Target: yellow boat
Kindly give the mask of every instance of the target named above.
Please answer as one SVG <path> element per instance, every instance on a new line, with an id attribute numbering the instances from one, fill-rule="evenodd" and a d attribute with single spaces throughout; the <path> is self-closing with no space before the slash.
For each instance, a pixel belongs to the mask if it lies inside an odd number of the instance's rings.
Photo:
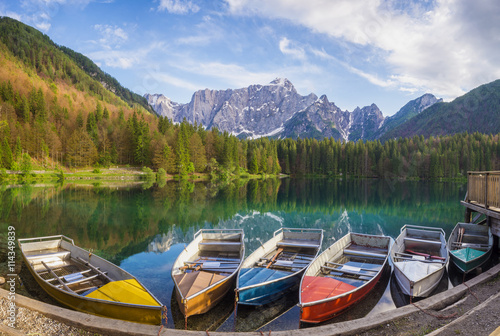
<path id="1" fill-rule="evenodd" d="M 172 277 L 175 283 L 176 297 L 179 307 L 186 319 L 190 316 L 207 312 L 220 301 L 231 288 L 242 263 L 245 254 L 244 245 L 244 234 L 242 229 L 202 229 L 195 234 L 194 239 L 179 255 L 172 268 Z"/>
<path id="2" fill-rule="evenodd" d="M 20 239 L 18 241 L 25 263 L 38 284 L 52 297 L 63 305 L 76 310 L 102 316 L 141 323 L 159 325 L 161 321 L 161 310 L 162 304 L 133 276 L 119 267 L 104 259 L 76 246 L 73 240 L 62 235 L 54 236 Z"/>

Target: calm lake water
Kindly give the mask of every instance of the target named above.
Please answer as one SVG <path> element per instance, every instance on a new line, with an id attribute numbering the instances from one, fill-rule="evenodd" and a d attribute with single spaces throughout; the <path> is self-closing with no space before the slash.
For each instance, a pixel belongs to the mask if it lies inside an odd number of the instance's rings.
<path id="1" fill-rule="evenodd" d="M 42 187 L 30 186 L 12 187 L 0 186 L 0 249 L 2 260 L 6 254 L 7 226 L 16 226 L 16 238 L 63 234 L 74 239 L 76 244 L 117 264 L 137 277 L 169 310 L 168 326 L 172 328 L 184 328 L 184 322 L 172 298 L 173 284 L 170 274 L 172 264 L 185 245 L 191 241 L 195 232 L 202 228 L 244 228 L 247 255 L 272 236 L 274 231 L 282 227 L 321 228 L 325 230 L 323 246 L 325 248 L 350 231 L 364 233 L 388 235 L 395 238 L 404 224 L 442 227 L 448 236 L 458 221 L 463 221 L 464 209 L 460 204 L 466 193 L 466 183 L 436 182 L 406 182 L 386 180 L 268 179 L 232 183 L 221 187 L 207 183 L 169 182 L 162 186 L 144 185 L 105 186 L 99 184 L 84 186 L 67 185 Z M 256 329 L 273 320 L 269 326 L 274 330 L 289 328 L 290 322 L 298 328 L 298 313 L 293 310 L 297 298 L 291 297 L 275 305 L 253 309 L 238 309 L 235 319 L 233 308 L 233 299 L 230 295 L 212 314 L 189 318 L 187 328 L 205 330 L 209 328 L 228 331 Z M 359 304 L 368 311 L 360 313 L 347 313 L 347 317 L 357 314 L 366 315 L 373 306 L 383 306 L 389 286 L 388 276 L 379 286 L 380 295 L 369 303 Z M 45 299 L 35 286 L 18 257 L 17 268 L 28 295 Z M 4 274 L 6 261 L 0 260 L 0 272 Z M 274 319 L 291 308 L 282 318 Z"/>

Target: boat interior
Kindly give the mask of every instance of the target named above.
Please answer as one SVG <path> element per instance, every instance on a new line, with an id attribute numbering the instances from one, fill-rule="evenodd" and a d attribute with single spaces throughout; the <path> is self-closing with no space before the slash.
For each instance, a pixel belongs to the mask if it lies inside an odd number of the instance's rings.
<path id="1" fill-rule="evenodd" d="M 432 232 L 415 229 L 407 229 L 406 234 L 394 254 L 394 262 L 405 261 L 412 261 L 417 260 L 426 263 L 438 263 L 445 264 L 447 259 L 447 251 L 444 239 L 438 231 Z"/>
<path id="2" fill-rule="evenodd" d="M 352 242 L 344 248 L 342 253 L 335 255 L 322 266 L 318 275 L 321 276 L 336 279 L 355 287 L 359 287 L 377 275 L 384 265 L 388 252 L 388 247 L 379 247 L 359 245 Z"/>
<path id="3" fill-rule="evenodd" d="M 482 228 L 486 230 L 478 230 L 481 228 L 470 228 L 465 226 L 461 226 L 463 227 L 459 227 L 457 231 L 452 233 L 456 235 L 453 240 L 449 249 L 453 250 L 465 248 L 469 247 L 481 251 L 487 251 L 490 247 L 489 241 L 490 239 L 488 229 L 487 227 Z"/>
<path id="4" fill-rule="evenodd" d="M 25 251 L 25 255 L 28 261 L 32 266 L 35 272 L 45 281 L 61 289 L 84 296 L 96 289 L 113 280 L 107 276 L 107 272 L 103 271 L 80 258 L 76 259 L 71 256 L 71 252 L 60 247 L 54 247 L 42 250 L 32 251 Z"/>
<path id="5" fill-rule="evenodd" d="M 198 244 L 198 251 L 189 258 L 180 269 L 183 273 L 175 274 L 174 278 L 183 297 L 188 297 L 199 292 L 217 282 L 234 273 L 238 268 L 242 259 L 242 244 L 240 236 L 236 235 L 234 239 L 221 240 L 219 239 L 202 239 Z"/>
<path id="6" fill-rule="evenodd" d="M 294 236 L 285 236 L 277 242 L 275 247 L 260 257 L 251 268 L 245 268 L 240 270 L 240 286 L 245 287 L 279 279 L 300 271 L 308 266 L 316 257 L 320 242 L 318 239 L 298 239 Z"/>

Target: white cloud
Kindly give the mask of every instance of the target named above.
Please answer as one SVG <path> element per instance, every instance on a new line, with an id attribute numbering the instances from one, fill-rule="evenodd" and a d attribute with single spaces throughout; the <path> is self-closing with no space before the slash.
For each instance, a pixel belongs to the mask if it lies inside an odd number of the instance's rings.
<path id="1" fill-rule="evenodd" d="M 46 32 L 50 31 L 52 19 L 59 14 L 60 8 L 64 6 L 77 7 L 81 9 L 85 8 L 92 0 L 20 0 L 20 6 L 25 12 L 21 15 L 13 13 L 6 15 L 35 27 L 40 30 Z"/>
<path id="2" fill-rule="evenodd" d="M 284 37 L 280 40 L 279 45 L 280 51 L 284 54 L 300 60 L 304 60 L 306 59 L 306 55 L 304 49 L 298 46 L 287 38 L 285 37 Z"/>
<path id="3" fill-rule="evenodd" d="M 179 78 L 166 73 L 158 72 L 160 73 L 154 73 L 154 80 L 158 80 L 158 81 L 178 87 L 186 90 L 195 91 L 200 89 L 200 86 L 184 79 Z"/>
<path id="4" fill-rule="evenodd" d="M 96 24 L 92 27 L 101 34 L 101 38 L 98 41 L 100 45 L 107 49 L 110 49 L 118 47 L 128 40 L 128 33 L 121 28 L 116 26 Z"/>
<path id="5" fill-rule="evenodd" d="M 366 54 L 344 55 L 357 65 L 350 70 L 379 86 L 393 85 L 404 91 L 427 91 L 447 97 L 455 97 L 483 83 L 500 78 L 500 3 L 495 0 L 443 0 L 406 2 L 374 0 L 340 0 L 334 1 L 312 0 L 305 2 L 301 0 L 226 0 L 230 13 L 237 15 L 256 15 L 273 19 L 285 19 L 292 23 L 307 27 L 311 32 L 324 34 L 332 38 L 338 43 L 344 43 L 362 47 Z M 382 62 L 382 70 L 374 70 L 379 74 L 373 75 L 364 69 L 374 69 L 372 57 Z M 321 57 L 321 50 L 316 50 L 315 55 Z"/>
<path id="6" fill-rule="evenodd" d="M 181 45 L 200 46 L 204 46 L 209 44 L 214 41 L 224 39 L 226 32 L 224 32 L 220 25 L 216 22 L 209 16 L 205 16 L 200 23 L 194 26 L 195 33 L 189 36 L 180 37 L 176 41 L 177 44 Z"/>
<path id="7" fill-rule="evenodd" d="M 160 4 L 158 7 L 158 11 L 167 11 L 173 14 L 187 14 L 190 12 L 197 13 L 200 9 L 200 7 L 190 1 L 176 0 L 160 0 Z"/>

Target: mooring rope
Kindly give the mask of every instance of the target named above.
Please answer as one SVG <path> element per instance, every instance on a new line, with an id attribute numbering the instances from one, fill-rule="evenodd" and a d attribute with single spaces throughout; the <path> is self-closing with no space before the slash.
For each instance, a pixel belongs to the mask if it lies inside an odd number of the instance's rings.
<path id="1" fill-rule="evenodd" d="M 168 323 L 168 316 L 167 312 L 168 312 L 167 308 L 164 304 L 161 309 L 161 325 L 158 334 L 158 336 L 160 336 L 160 334 L 164 326 L 167 327 Z M 163 322 L 164 321 L 166 322 Z"/>
<path id="2" fill-rule="evenodd" d="M 426 311 L 422 308 L 417 305 L 416 303 L 412 302 L 413 295 L 410 295 L 410 303 L 424 313 L 430 316 L 432 316 L 438 319 L 448 319 L 453 317 L 457 315 L 457 313 L 456 312 L 452 314 L 448 315 L 439 315 Z M 413 288 L 412 287 L 411 292 L 413 292 Z"/>
<path id="3" fill-rule="evenodd" d="M 463 281 L 462 283 L 467 287 L 469 292 L 478 302 L 479 303 L 481 302 L 478 298 L 472 291 L 470 287 L 466 284 L 465 279 L 465 272 L 463 275 Z"/>
<path id="4" fill-rule="evenodd" d="M 438 319 L 447 319 L 455 317 L 457 314 L 457 312 L 453 313 L 449 315 L 439 315 L 426 311 L 422 308 L 420 307 L 415 303 L 410 303 L 424 313 L 430 316 L 432 316 Z"/>

